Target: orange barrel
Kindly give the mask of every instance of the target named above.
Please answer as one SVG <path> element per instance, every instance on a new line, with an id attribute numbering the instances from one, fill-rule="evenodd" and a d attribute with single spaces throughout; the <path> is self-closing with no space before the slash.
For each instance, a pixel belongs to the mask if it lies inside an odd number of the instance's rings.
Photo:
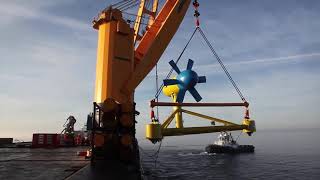
<path id="1" fill-rule="evenodd" d="M 133 137 L 129 134 L 126 134 L 122 135 L 120 140 L 122 145 L 126 147 L 130 146 L 131 145 L 133 141 Z"/>
<path id="2" fill-rule="evenodd" d="M 110 98 L 107 98 L 102 104 L 102 110 L 105 112 L 118 112 L 120 108 L 119 109 L 119 105 L 114 99 Z"/>
<path id="3" fill-rule="evenodd" d="M 98 147 L 102 147 L 103 145 L 111 140 L 113 136 L 112 134 L 95 134 L 94 137 L 94 145 Z"/>
<path id="4" fill-rule="evenodd" d="M 127 113 L 133 113 L 134 111 L 134 105 L 131 103 L 125 103 L 121 104 L 121 111 Z"/>
<path id="5" fill-rule="evenodd" d="M 115 113 L 109 112 L 104 112 L 102 116 L 102 126 L 106 128 L 115 128 L 118 123 L 118 121 L 115 115 L 113 114 Z"/>
<path id="6" fill-rule="evenodd" d="M 127 114 L 122 114 L 120 118 L 120 123 L 123 125 L 121 126 L 128 127 L 132 127 L 134 125 L 133 118 L 132 114 L 131 114 L 125 113 Z"/>
<path id="7" fill-rule="evenodd" d="M 94 140 L 94 145 L 97 147 L 102 147 L 104 144 L 104 136 L 101 134 L 96 134 L 95 133 L 94 138 L 93 142 Z"/>

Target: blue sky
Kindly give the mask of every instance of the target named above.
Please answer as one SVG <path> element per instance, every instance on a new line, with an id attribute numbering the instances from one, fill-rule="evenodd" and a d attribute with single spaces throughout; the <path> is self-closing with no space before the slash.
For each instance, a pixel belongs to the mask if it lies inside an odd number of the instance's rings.
<path id="1" fill-rule="evenodd" d="M 99 11 L 115 1 L 95 0 L 57 0 L 53 1 L 33 0 L 9 0 L 1 2 L 0 15 L 0 137 L 11 137 L 28 140 L 33 132 L 61 132 L 63 124 L 68 115 L 72 114 L 78 119 L 77 128 L 83 127 L 87 113 L 91 111 L 94 88 L 97 33 L 91 26 L 91 21 Z M 252 118 L 256 120 L 258 130 L 271 129 L 319 128 L 320 76 L 320 2 L 316 0 L 304 1 L 285 0 L 281 1 L 269 0 L 259 1 L 255 0 L 231 1 L 208 1 L 200 0 L 201 26 L 249 102 Z M 198 33 L 184 55 L 179 66 L 184 67 L 189 57 L 195 61 L 194 68 L 202 75 L 207 75 L 207 83 L 196 87 L 206 102 L 231 102 L 240 100 Z M 160 80 L 169 72 L 168 60 L 176 59 L 194 28 L 193 12 L 191 7 L 183 22 L 159 63 Z M 143 138 L 145 124 L 149 122 L 149 110 L 148 103 L 155 94 L 155 74 L 153 70 L 141 84 L 136 91 L 137 110 L 142 113 L 138 118 L 138 138 Z M 240 122 L 243 116 L 243 108 L 206 108 L 193 110 L 218 117 Z M 208 123 L 186 116 L 186 125 L 208 125 Z M 160 111 L 160 120 L 164 119 L 171 110 L 163 107 Z M 185 101 L 194 101 L 188 94 Z M 162 96 L 161 101 L 169 101 L 167 97 Z"/>

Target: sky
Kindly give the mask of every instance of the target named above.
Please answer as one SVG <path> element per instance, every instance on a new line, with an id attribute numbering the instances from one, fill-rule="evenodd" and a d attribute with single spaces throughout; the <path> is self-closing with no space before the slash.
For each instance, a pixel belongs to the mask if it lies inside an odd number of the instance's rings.
<path id="1" fill-rule="evenodd" d="M 96 0 L 57 0 L 53 1 L 33 0 L 1 0 L 0 13 L 0 137 L 11 137 L 22 140 L 31 140 L 33 133 L 59 133 L 68 115 L 74 115 L 77 120 L 76 128 L 80 129 L 85 123 L 87 114 L 91 111 L 94 91 L 97 38 L 97 31 L 91 27 L 91 22 L 98 12 L 116 1 Z M 257 130 L 311 128 L 320 128 L 318 103 L 320 99 L 320 1 L 316 0 L 303 1 L 293 0 L 246 0 L 238 1 L 200 0 L 201 27 L 223 61 L 249 103 L 251 116 L 256 122 Z M 198 74 L 207 76 L 207 83 L 197 85 L 197 89 L 203 98 L 202 102 L 240 102 L 240 99 L 199 34 L 197 33 L 179 62 L 179 66 L 183 70 L 189 58 L 195 60 L 194 67 Z M 158 63 L 159 79 L 163 80 L 170 69 L 168 62 L 177 58 L 194 29 L 193 9 L 190 7 L 178 31 Z M 153 98 L 156 90 L 154 69 L 137 88 L 135 96 L 138 110 L 142 113 L 137 119 L 137 138 L 144 139 L 144 125 L 150 122 L 148 102 Z M 193 108 L 194 111 L 240 123 L 244 114 L 244 109 L 238 108 Z M 189 116 L 184 116 L 185 126 L 198 126 L 209 125 L 209 123 Z M 170 108 L 160 108 L 159 118 L 162 122 L 170 113 Z M 195 102 L 188 93 L 184 102 Z M 161 95 L 159 101 L 171 101 L 168 97 Z M 192 136 L 185 136 L 185 140 L 192 140 Z"/>

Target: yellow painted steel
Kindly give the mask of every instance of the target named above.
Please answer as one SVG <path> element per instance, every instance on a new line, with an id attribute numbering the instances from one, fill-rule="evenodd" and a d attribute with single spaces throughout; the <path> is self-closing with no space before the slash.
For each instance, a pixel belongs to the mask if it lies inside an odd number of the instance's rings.
<path id="1" fill-rule="evenodd" d="M 175 122 L 176 128 L 183 128 L 183 124 L 182 113 L 181 109 L 182 110 L 181 106 L 174 106 L 173 109 L 175 113 L 176 111 L 175 116 Z M 172 99 L 175 103 L 177 96 L 177 94 L 173 94 L 172 97 Z"/>
<path id="2" fill-rule="evenodd" d="M 175 110 L 178 112 L 175 114 L 175 118 L 176 128 L 183 128 L 183 122 L 181 108 L 180 106 L 177 106 L 173 107 L 173 110 Z"/>
<path id="3" fill-rule="evenodd" d="M 157 141 L 162 139 L 161 126 L 159 123 L 150 123 L 152 124 L 147 124 L 146 127 L 146 138 L 150 140 L 154 140 Z"/>
<path id="4" fill-rule="evenodd" d="M 164 138 L 162 137 L 169 136 L 174 136 L 194 134 L 199 134 L 216 132 L 227 131 L 233 131 L 242 130 L 250 135 L 254 132 L 256 131 L 255 126 L 255 122 L 252 120 L 246 119 L 240 124 L 233 123 L 228 121 L 216 118 L 186 110 L 182 109 L 181 110 L 181 106 L 180 109 L 175 109 L 170 115 L 163 123 L 161 126 L 160 124 L 155 126 L 153 121 L 151 124 L 147 125 L 146 132 L 146 138 L 154 142 L 159 140 L 159 137 Z M 216 126 L 194 127 L 181 127 L 179 128 L 176 124 L 176 128 L 168 128 L 170 124 L 174 118 L 178 113 L 182 113 L 182 112 L 195 116 L 206 119 L 212 121 L 224 124 L 224 125 L 220 126 Z M 160 125 L 161 129 L 159 131 L 159 127 Z M 161 135 L 158 134 L 160 131 Z"/>
<path id="5" fill-rule="evenodd" d="M 130 28 L 129 24 L 122 18 L 122 14 L 119 10 L 110 8 L 99 15 L 98 19 L 93 21 L 93 27 L 98 30 L 98 40 L 97 57 L 96 72 L 95 95 L 95 102 L 99 103 L 103 102 L 106 98 L 111 98 L 122 104 L 123 103 L 133 103 L 133 92 L 122 91 L 123 84 L 125 84 L 134 70 L 134 63 L 133 58 L 134 54 L 133 37 L 133 29 Z"/>
<path id="6" fill-rule="evenodd" d="M 110 50 L 114 48 L 112 46 L 113 44 L 109 42 L 114 40 L 111 38 L 113 38 L 112 33 L 111 33 L 115 26 L 115 22 L 111 23 L 105 23 L 100 25 L 99 27 L 97 55 L 96 73 L 95 94 L 95 102 L 101 103 L 102 102 L 108 97 L 110 97 L 110 93 L 111 91 L 112 85 L 110 81 L 107 81 L 108 78 L 112 78 L 112 68 L 110 68 L 110 61 L 105 61 L 105 59 L 109 59 L 112 57 L 112 53 Z"/>
<path id="7" fill-rule="evenodd" d="M 141 24 L 142 19 L 143 17 L 145 6 L 146 0 L 141 0 L 140 3 L 140 4 L 136 18 L 134 25 L 134 42 L 135 44 L 139 36 L 139 32 Z"/>
<path id="8" fill-rule="evenodd" d="M 253 120 L 248 119 L 244 119 L 242 123 L 242 124 L 247 126 L 247 128 L 242 130 L 244 131 L 243 132 L 247 133 L 251 133 L 256 132 L 256 130 L 255 121 Z"/>
<path id="9" fill-rule="evenodd" d="M 152 9 L 150 10 L 147 9 L 145 5 L 146 5 L 147 0 L 141 0 L 140 3 L 139 9 L 138 10 L 136 19 L 134 25 L 134 43 L 135 45 L 137 41 L 141 40 L 141 36 L 139 34 L 141 23 L 143 20 L 147 19 L 148 23 L 146 29 L 146 30 L 154 23 L 156 16 L 156 15 L 158 8 L 158 0 L 153 0 L 153 3 L 152 0 L 149 0 L 147 1 L 153 4 L 152 5 Z M 143 15 L 148 14 L 147 18 Z M 143 19 L 144 18 L 146 19 Z"/>
<path id="10" fill-rule="evenodd" d="M 184 112 L 188 114 L 203 118 L 208 120 L 217 122 L 221 123 L 225 125 L 238 125 L 236 124 L 231 122 L 216 118 L 201 114 L 186 110 L 183 109 L 182 112 Z"/>
<path id="11" fill-rule="evenodd" d="M 98 38 L 97 59 L 96 72 L 95 95 L 95 102 L 99 103 L 108 98 L 112 98 L 121 104 L 124 103 L 133 102 L 133 93 L 135 89 L 152 69 L 158 61 L 181 23 L 190 4 L 190 0 L 174 0 L 166 1 L 163 7 L 151 25 L 143 36 L 136 49 L 134 47 L 135 34 L 134 30 L 139 31 L 139 27 L 141 23 L 141 15 L 146 12 L 151 16 L 157 12 L 158 0 L 154 0 L 152 11 L 146 10 L 144 6 L 146 0 L 141 0 L 141 4 L 138 15 L 138 20 L 134 29 L 130 28 L 130 25 L 122 18 L 122 14 L 120 10 L 111 8 L 106 9 L 100 13 L 98 18 L 93 21 L 93 27 L 98 30 Z"/>
<path id="12" fill-rule="evenodd" d="M 170 128 L 162 129 L 162 136 L 176 136 L 183 135 L 198 134 L 211 133 L 216 132 L 227 131 L 231 131 L 242 130 L 248 127 L 245 125 L 231 125 L 229 126 L 213 126 L 199 127 L 195 127 L 177 128 Z"/>
<path id="13" fill-rule="evenodd" d="M 168 86 L 164 86 L 162 90 L 164 95 L 169 96 L 167 97 L 172 97 L 172 95 L 178 94 L 179 90 L 179 89 L 178 85 L 172 85 Z"/>
<path id="14" fill-rule="evenodd" d="M 225 126 L 234 125 L 232 126 L 237 126 L 237 124 L 235 123 L 212 117 L 198 113 L 182 109 L 181 106 L 174 106 L 173 109 L 175 113 L 176 111 L 175 116 L 176 128 L 183 128 L 183 121 L 182 112 L 205 119 L 216 122 L 224 124 Z M 176 98 L 179 91 L 179 89 L 178 85 L 172 85 L 168 86 L 164 86 L 162 92 L 167 96 L 171 97 L 174 103 L 176 100 Z"/>
<path id="15" fill-rule="evenodd" d="M 154 0 L 153 3 L 152 10 L 151 11 L 152 15 L 151 13 L 148 24 L 149 27 L 154 23 L 156 15 L 158 8 L 158 4 L 159 4 L 158 0 Z"/>
<path id="16" fill-rule="evenodd" d="M 231 131 L 242 130 L 250 135 L 255 131 L 255 125 L 254 121 L 248 119 L 244 119 L 244 121 L 240 124 L 233 123 L 228 121 L 209 116 L 194 112 L 188 110 L 182 109 L 182 106 L 173 106 L 173 112 L 164 122 L 161 126 L 161 137 L 168 136 L 175 136 L 193 134 L 198 134 L 218 132 L 225 131 Z M 217 126 L 195 127 L 183 127 L 182 113 L 186 113 L 190 115 L 202 118 L 211 121 L 217 122 L 223 124 L 223 126 Z M 167 96 L 171 97 L 174 103 L 176 100 L 177 95 L 179 92 L 179 87 L 176 85 L 172 85 L 168 86 L 163 86 L 163 93 Z M 150 133 L 150 131 L 160 132 L 157 129 L 147 128 L 147 134 L 148 134 L 147 138 L 153 142 L 157 141 L 159 135 L 152 137 L 154 133 Z M 167 128 L 175 117 L 176 128 Z"/>
<path id="17" fill-rule="evenodd" d="M 174 118 L 176 113 L 177 113 L 178 110 L 176 110 L 172 113 L 171 114 L 163 123 L 161 127 L 163 129 L 168 127 Z"/>
<path id="18" fill-rule="evenodd" d="M 242 130 L 246 132 L 251 132 L 250 127 L 250 122 L 247 120 L 244 121 L 242 125 L 240 125 L 224 120 L 212 117 L 198 113 L 182 109 L 182 106 L 173 106 L 173 112 L 164 122 L 161 126 L 161 133 L 161 137 L 166 136 L 173 136 L 193 134 L 199 134 L 216 132 L 225 131 L 229 131 Z M 224 124 L 222 126 L 217 126 L 195 127 L 188 127 L 184 128 L 183 123 L 182 114 L 183 112 L 193 116 L 196 116 L 208 120 Z M 167 96 L 171 97 L 174 103 L 175 101 L 180 88 L 176 85 L 171 85 L 163 87 L 163 93 Z M 147 134 L 146 138 L 153 142 L 159 140 L 160 135 L 152 136 L 160 131 L 152 127 L 154 126 L 151 124 L 147 125 L 146 134 Z M 175 117 L 176 128 L 167 128 Z"/>
<path id="19" fill-rule="evenodd" d="M 178 85 L 172 85 L 168 86 L 164 86 L 162 90 L 165 95 L 168 96 L 172 98 L 173 102 L 176 102 L 176 99 L 179 92 L 179 88 Z M 174 106 L 173 108 L 173 112 L 177 112 L 175 114 L 175 118 L 176 128 L 183 128 L 183 121 L 182 117 L 181 106 Z"/>

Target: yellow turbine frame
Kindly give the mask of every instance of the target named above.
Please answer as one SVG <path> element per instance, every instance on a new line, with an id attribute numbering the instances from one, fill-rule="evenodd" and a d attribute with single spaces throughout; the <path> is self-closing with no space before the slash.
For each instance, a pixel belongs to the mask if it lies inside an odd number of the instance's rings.
<path id="1" fill-rule="evenodd" d="M 238 124 L 225 120 L 198 113 L 191 111 L 183 109 L 180 106 L 170 114 L 165 121 L 161 124 L 155 121 L 150 124 L 146 124 L 146 138 L 154 142 L 160 141 L 166 136 L 174 136 L 194 134 L 198 134 L 218 132 L 225 131 L 231 131 L 244 130 L 242 131 L 250 134 L 256 131 L 254 121 L 246 118 L 243 120 L 242 124 Z M 212 121 L 216 123 L 220 123 L 224 125 L 218 126 L 214 126 L 194 127 L 180 127 L 172 128 L 168 128 L 171 123 L 175 117 L 180 116 L 179 120 L 182 120 L 182 113 L 185 113 L 194 116 L 202 118 L 206 120 Z"/>
<path id="2" fill-rule="evenodd" d="M 162 140 L 166 136 L 174 136 L 194 134 L 198 134 L 218 132 L 225 131 L 234 131 L 241 130 L 249 135 L 256 131 L 255 125 L 255 121 L 249 119 L 248 114 L 244 119 L 241 124 L 237 124 L 229 121 L 213 117 L 206 115 L 183 109 L 181 108 L 185 106 L 198 107 L 206 107 L 237 106 L 242 106 L 246 107 L 246 112 L 248 109 L 249 103 L 246 102 L 242 103 L 175 103 L 176 97 L 179 91 L 178 85 L 171 85 L 163 87 L 163 93 L 168 96 L 171 96 L 173 103 L 167 102 L 155 102 L 154 100 L 150 102 L 151 108 L 158 106 L 173 106 L 173 111 L 161 125 L 158 121 L 152 121 L 152 123 L 146 125 L 146 138 L 150 140 L 155 143 Z M 224 125 L 216 126 L 192 127 L 183 127 L 182 113 L 184 113 L 217 123 L 223 124 Z M 176 121 L 176 128 L 168 128 L 175 117 Z"/>

